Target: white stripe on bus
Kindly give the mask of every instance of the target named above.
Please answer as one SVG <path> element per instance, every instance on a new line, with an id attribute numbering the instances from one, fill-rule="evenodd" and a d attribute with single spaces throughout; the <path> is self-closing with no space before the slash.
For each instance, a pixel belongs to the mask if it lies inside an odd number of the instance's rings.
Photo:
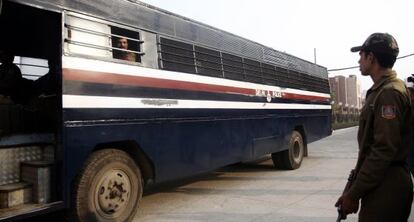
<path id="1" fill-rule="evenodd" d="M 137 66 L 104 61 L 81 58 L 67 56 L 63 56 L 62 61 L 62 68 L 74 69 L 117 74 L 135 76 L 181 81 L 215 85 L 236 87 L 248 89 L 274 91 L 297 94 L 330 98 L 330 94 L 307 91 L 280 87 L 232 80 L 198 75 L 171 71 L 148 68 Z"/>
<path id="2" fill-rule="evenodd" d="M 218 101 L 206 100 L 189 100 L 173 99 L 151 98 L 112 97 L 102 96 L 73 95 L 63 95 L 63 108 L 134 108 L 141 109 L 146 108 L 151 109 L 155 108 L 160 109 L 234 109 L 322 109 L 327 110 L 332 109 L 330 105 L 307 104 L 285 103 L 271 103 L 249 102 Z"/>

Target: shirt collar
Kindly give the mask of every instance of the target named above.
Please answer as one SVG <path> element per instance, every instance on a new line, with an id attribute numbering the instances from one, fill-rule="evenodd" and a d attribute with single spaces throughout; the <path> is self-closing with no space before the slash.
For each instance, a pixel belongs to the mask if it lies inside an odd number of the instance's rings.
<path id="1" fill-rule="evenodd" d="M 389 82 L 389 80 L 395 79 L 397 75 L 395 71 L 394 70 L 390 70 L 388 71 L 382 76 L 380 80 L 373 85 L 370 89 L 370 91 L 373 91 L 379 88 L 379 87 L 383 85 L 387 82 Z"/>

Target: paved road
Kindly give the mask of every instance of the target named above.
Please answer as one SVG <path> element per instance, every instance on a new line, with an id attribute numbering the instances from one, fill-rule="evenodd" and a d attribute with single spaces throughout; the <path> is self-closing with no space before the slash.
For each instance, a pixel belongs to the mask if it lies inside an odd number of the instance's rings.
<path id="1" fill-rule="evenodd" d="M 188 180 L 175 185 L 168 185 L 144 196 L 138 213 L 133 222 L 155 221 L 160 222 L 180 221 L 185 222 L 214 222 L 221 221 L 236 222 L 283 221 L 289 222 L 298 221 L 314 222 L 335 221 L 337 214 L 334 204 L 342 190 L 350 169 L 354 166 L 357 155 L 357 145 L 355 139 L 357 127 L 336 131 L 329 138 L 309 144 L 309 156 L 304 161 L 300 169 L 293 171 L 274 170 L 271 159 L 257 164 L 242 164 L 230 166 L 209 174 Z M 349 217 L 347 221 L 357 221 L 355 215 Z"/>
<path id="2" fill-rule="evenodd" d="M 266 160 L 262 162 L 253 164 L 240 164 L 229 166 L 211 173 L 163 185 L 146 191 L 137 214 L 133 221 L 138 222 L 266 222 L 274 221 L 279 222 L 332 222 L 336 220 L 337 212 L 333 205 L 341 192 L 345 183 L 349 170 L 355 165 L 357 154 L 357 145 L 355 140 L 357 127 L 335 131 L 329 138 L 309 144 L 309 155 L 304 161 L 300 169 L 293 171 L 274 170 L 271 160 Z M 350 215 L 346 221 L 353 222 L 357 221 L 356 215 Z M 45 221 L 40 218 L 34 221 Z M 414 218 L 409 221 L 414 222 Z"/>

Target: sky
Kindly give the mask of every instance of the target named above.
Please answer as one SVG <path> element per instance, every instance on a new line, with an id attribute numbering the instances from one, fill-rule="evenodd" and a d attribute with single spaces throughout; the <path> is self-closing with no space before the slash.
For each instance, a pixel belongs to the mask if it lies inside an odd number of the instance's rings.
<path id="1" fill-rule="evenodd" d="M 398 43 L 400 50 L 399 56 L 414 54 L 414 40 L 413 17 L 414 1 L 408 0 L 303 0 L 198 0 L 140 0 L 146 3 L 232 33 L 280 51 L 285 52 L 303 59 L 314 62 L 315 58 L 314 53 L 316 48 L 316 63 L 330 69 L 358 66 L 359 54 L 350 52 L 351 47 L 361 45 L 369 35 L 375 32 L 387 32 L 394 36 Z M 394 67 L 400 79 L 406 79 L 410 74 L 414 74 L 414 55 L 403 59 L 398 59 Z M 361 76 L 358 68 L 343 71 L 329 72 L 330 77 L 338 75 L 357 75 L 361 83 L 361 88 L 367 90 L 372 84 L 372 80 L 368 77 Z"/>

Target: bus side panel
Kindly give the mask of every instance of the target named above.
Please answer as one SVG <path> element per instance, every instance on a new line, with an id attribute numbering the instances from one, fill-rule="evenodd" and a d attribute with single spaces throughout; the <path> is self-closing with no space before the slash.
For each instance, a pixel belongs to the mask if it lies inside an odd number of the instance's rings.
<path id="1" fill-rule="evenodd" d="M 307 143 L 310 143 L 326 137 L 331 135 L 332 133 L 332 127 L 331 123 L 332 119 L 331 110 L 324 110 L 325 114 L 317 117 L 312 117 L 306 118 L 306 123 L 305 131 L 307 139 Z"/>
<path id="2" fill-rule="evenodd" d="M 268 154 L 286 149 L 292 130 L 301 129 L 308 135 L 310 141 L 330 134 L 330 115 L 329 94 L 302 90 L 298 90 L 245 82 L 141 67 L 95 60 L 71 57 L 63 57 L 63 115 L 65 130 L 64 142 L 66 147 L 65 154 L 67 159 L 66 178 L 71 182 L 91 152 L 100 144 L 124 141 L 135 141 L 154 165 L 155 183 L 209 171 L 225 165 L 242 161 L 252 160 L 264 154 Z"/>
<path id="3" fill-rule="evenodd" d="M 267 117 L 249 118 L 247 114 L 254 116 L 254 111 L 244 111 L 247 116 L 238 118 L 213 118 L 200 120 L 192 119 L 179 120 L 175 119 L 167 120 L 155 120 L 130 121 L 122 123 L 110 123 L 90 124 L 79 122 L 67 125 L 65 129 L 66 135 L 66 158 L 76 161 L 68 161 L 67 172 L 68 178 L 73 178 L 87 157 L 98 144 L 119 141 L 136 141 L 155 165 L 156 183 L 208 171 L 229 164 L 254 159 L 262 155 L 279 151 L 285 149 L 291 133 L 296 126 L 304 126 L 307 130 L 307 136 L 311 142 L 323 135 L 329 135 L 330 131 L 326 130 L 323 124 L 314 124 L 323 121 L 329 121 L 328 111 L 323 111 L 318 117 L 303 117 L 307 112 L 308 116 L 316 110 L 304 111 L 283 110 L 276 113 L 273 111 L 273 118 Z M 66 114 L 75 116 L 86 115 L 98 115 L 102 112 L 114 112 L 114 110 L 65 110 Z M 164 112 L 174 113 L 180 111 L 174 110 Z M 214 115 L 218 116 L 217 111 L 210 111 Z M 133 113 L 132 109 L 123 111 Z M 154 110 L 148 110 L 144 112 L 154 112 Z M 145 111 L 134 111 L 139 113 Z"/>

